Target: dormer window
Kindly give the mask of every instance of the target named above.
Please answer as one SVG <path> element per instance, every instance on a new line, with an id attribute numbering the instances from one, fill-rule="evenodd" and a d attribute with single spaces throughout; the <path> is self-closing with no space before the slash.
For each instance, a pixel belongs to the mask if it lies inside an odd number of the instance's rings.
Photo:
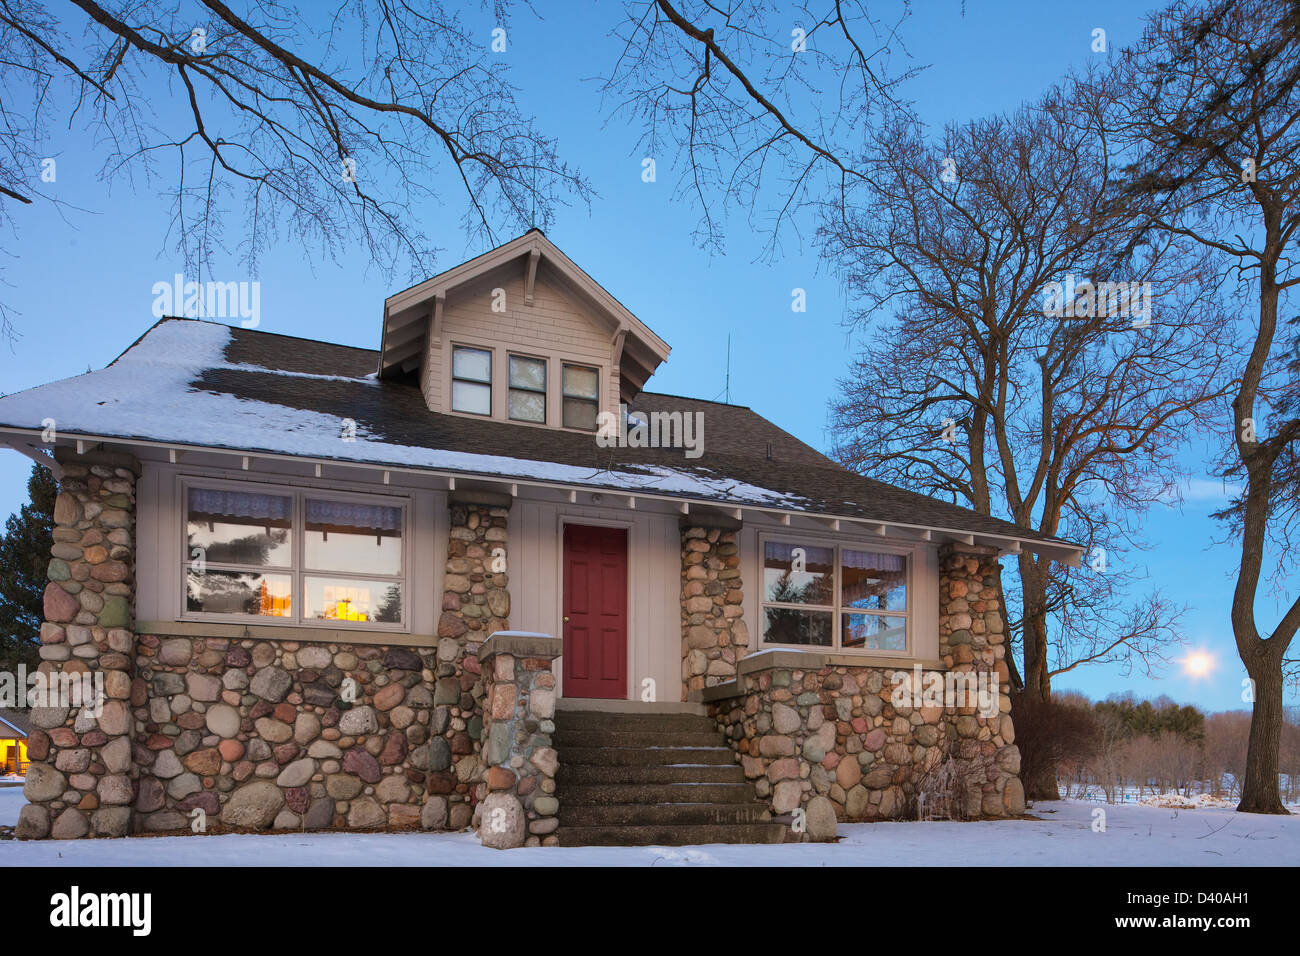
<path id="1" fill-rule="evenodd" d="M 492 353 L 488 350 L 459 347 L 453 347 L 452 389 L 452 410 L 487 416 L 491 415 L 491 385 Z"/>
<path id="2" fill-rule="evenodd" d="M 566 364 L 563 367 L 562 399 L 563 427 L 589 430 L 596 430 L 599 401 L 598 372 L 595 368 Z"/>
<path id="3" fill-rule="evenodd" d="M 509 375 L 508 416 L 512 420 L 536 423 L 546 423 L 546 362 L 542 359 L 513 355 L 509 355 Z"/>

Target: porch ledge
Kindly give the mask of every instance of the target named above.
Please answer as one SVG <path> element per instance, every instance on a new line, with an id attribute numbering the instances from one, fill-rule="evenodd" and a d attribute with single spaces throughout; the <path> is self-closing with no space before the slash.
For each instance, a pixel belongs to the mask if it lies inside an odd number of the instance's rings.
<path id="1" fill-rule="evenodd" d="M 480 647 L 477 655 L 480 663 L 485 663 L 491 658 L 503 653 L 517 657 L 554 659 L 562 656 L 562 639 L 543 633 L 516 631 L 496 631 Z"/>
<path id="2" fill-rule="evenodd" d="M 261 640 L 304 642 L 311 643 L 419 647 L 436 647 L 439 639 L 436 635 L 423 635 L 391 631 L 332 628 L 318 628 L 280 625 L 236 624 L 190 621 L 147 621 L 135 623 L 135 633 L 167 637 L 212 637 L 236 640 L 251 638 Z"/>
<path id="3" fill-rule="evenodd" d="M 927 670 L 947 670 L 942 661 L 936 659 L 872 656 L 786 649 L 768 649 L 748 655 L 737 663 L 737 674 L 744 674 L 775 668 L 817 669 L 838 666 L 875 668 L 910 669 L 917 665 Z"/>
<path id="4" fill-rule="evenodd" d="M 739 696 L 747 692 L 744 679 L 748 675 L 771 669 L 819 670 L 826 667 L 844 667 L 910 670 L 918 666 L 927 671 L 947 671 L 942 661 L 905 658 L 866 657 L 855 655 L 833 654 L 785 649 L 771 649 L 746 656 L 737 663 L 737 678 L 690 694 L 687 698 L 693 701 L 707 702 Z"/>

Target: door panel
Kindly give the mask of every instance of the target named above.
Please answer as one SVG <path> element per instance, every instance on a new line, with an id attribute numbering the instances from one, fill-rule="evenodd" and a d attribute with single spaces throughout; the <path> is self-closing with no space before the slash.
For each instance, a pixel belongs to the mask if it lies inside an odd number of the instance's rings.
<path id="1" fill-rule="evenodd" d="M 564 530 L 563 663 L 563 696 L 625 700 L 627 692 L 627 529 L 566 525 Z"/>

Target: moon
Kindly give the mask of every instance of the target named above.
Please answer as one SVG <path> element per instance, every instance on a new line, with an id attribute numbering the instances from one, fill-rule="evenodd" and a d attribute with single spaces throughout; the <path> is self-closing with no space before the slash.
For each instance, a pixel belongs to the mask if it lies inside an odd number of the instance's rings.
<path id="1" fill-rule="evenodd" d="M 1207 677 L 1213 670 L 1216 663 L 1214 656 L 1207 652 L 1201 651 L 1193 651 L 1181 660 L 1185 675 L 1195 678 Z"/>

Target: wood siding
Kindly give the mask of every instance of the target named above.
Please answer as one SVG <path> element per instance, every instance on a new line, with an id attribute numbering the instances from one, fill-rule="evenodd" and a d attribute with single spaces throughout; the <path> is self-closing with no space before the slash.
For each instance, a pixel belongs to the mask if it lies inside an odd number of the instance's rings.
<path id="1" fill-rule="evenodd" d="M 658 701 L 678 701 L 681 693 L 680 538 L 676 515 L 522 500 L 512 508 L 510 534 L 512 611 L 510 624 L 516 629 L 561 635 L 563 528 L 565 523 L 605 525 L 628 528 L 628 699 L 640 699 L 643 679 L 653 678 Z M 556 667 L 563 688 L 562 658 Z"/>
<path id="2" fill-rule="evenodd" d="M 643 679 L 653 678 L 658 701 L 677 701 L 681 692 L 681 570 L 679 513 L 669 505 L 641 499 L 633 511 L 622 498 L 600 505 L 518 498 L 509 515 L 508 546 L 512 629 L 561 635 L 563 528 L 566 522 L 628 528 L 628 698 L 640 699 Z M 137 621 L 155 623 L 181 620 L 183 565 L 181 479 L 187 477 L 280 484 L 284 486 L 407 496 L 410 502 L 411 556 L 407 583 L 408 633 L 432 644 L 441 607 L 448 529 L 447 492 L 400 482 L 396 474 L 391 485 L 334 478 L 328 464 L 321 479 L 302 476 L 302 465 L 255 460 L 253 471 L 185 463 L 145 462 L 138 488 Z M 744 619 L 750 635 L 748 654 L 762 649 L 760 537 L 765 534 L 864 548 L 905 549 L 912 555 L 911 602 L 911 657 L 928 662 L 938 657 L 938 546 L 841 531 L 792 529 L 750 512 L 739 537 L 744 593 Z M 362 628 L 337 628 L 341 642 L 366 634 L 379 638 L 394 633 Z M 556 667 L 563 685 L 563 660 Z"/>
<path id="3" fill-rule="evenodd" d="M 750 635 L 749 654 L 763 649 L 762 584 L 761 536 L 836 545 L 863 550 L 907 551 L 911 564 L 911 574 L 909 599 L 911 656 L 924 661 L 936 661 L 939 651 L 938 626 L 938 550 L 936 545 L 924 542 L 911 542 L 865 534 L 809 530 L 784 526 L 775 521 L 747 521 L 740 535 L 744 589 L 744 616 Z M 870 661 L 869 655 L 864 655 L 864 664 Z"/>
<path id="4" fill-rule="evenodd" d="M 612 358 L 614 330 L 608 319 L 569 288 L 554 269 L 544 261 L 538 267 L 532 306 L 525 304 L 525 279 L 522 268 L 504 267 L 448 294 L 443 313 L 440 336 L 430 336 L 420 382 L 427 405 L 432 411 L 451 412 L 451 361 L 453 344 L 493 350 L 492 418 L 505 421 L 507 417 L 508 357 L 510 353 L 547 359 L 547 427 L 559 427 L 561 420 L 561 364 L 567 362 L 600 369 L 600 410 L 615 410 L 618 404 L 619 374 Z M 505 312 L 492 312 L 493 289 L 505 290 Z"/>
<path id="5" fill-rule="evenodd" d="M 259 460 L 257 470 L 226 469 L 145 462 L 137 488 L 137 622 L 181 621 L 184 561 L 183 528 L 185 510 L 181 495 L 182 477 L 247 482 L 257 487 L 275 484 L 290 488 L 329 490 L 406 497 L 410 513 L 407 526 L 411 534 L 409 568 L 406 576 L 407 634 L 433 635 L 436 630 L 445 567 L 448 515 L 445 492 L 399 484 L 396 479 L 389 485 L 324 477 L 320 479 L 302 476 L 300 467 Z M 342 642 L 352 633 L 366 629 L 338 628 Z"/>

